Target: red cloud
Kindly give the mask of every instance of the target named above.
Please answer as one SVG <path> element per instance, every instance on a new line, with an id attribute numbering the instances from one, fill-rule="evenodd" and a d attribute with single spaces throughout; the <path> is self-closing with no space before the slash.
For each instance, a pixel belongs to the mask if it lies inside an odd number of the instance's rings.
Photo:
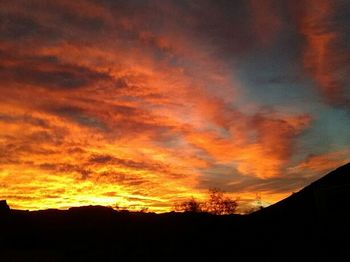
<path id="1" fill-rule="evenodd" d="M 341 46 L 342 39 L 343 35 L 339 28 L 337 21 L 337 9 L 342 8 L 336 1 L 322 0 L 306 0 L 302 13 L 299 17 L 300 21 L 300 32 L 305 36 L 304 59 L 304 66 L 312 75 L 321 93 L 327 102 L 334 105 L 341 105 L 349 102 L 349 97 L 347 97 L 343 74 L 348 72 L 349 50 Z"/>
<path id="2" fill-rule="evenodd" d="M 310 156 L 298 165 L 292 169 L 295 172 L 301 173 L 305 173 L 312 172 L 312 174 L 317 175 L 328 172 L 336 168 L 349 162 L 350 160 L 349 153 L 350 155 L 350 149 L 348 148 L 342 150 L 315 155 Z"/>

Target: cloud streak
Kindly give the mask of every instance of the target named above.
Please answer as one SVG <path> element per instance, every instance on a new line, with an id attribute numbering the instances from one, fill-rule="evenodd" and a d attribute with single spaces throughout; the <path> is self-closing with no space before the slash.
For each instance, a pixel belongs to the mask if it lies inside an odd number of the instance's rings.
<path id="1" fill-rule="evenodd" d="M 344 21 L 336 18 L 341 8 L 349 8 L 340 1 L 326 1 L 328 0 L 316 1 L 310 0 L 305 2 L 307 9 L 305 6 L 303 14 L 300 19 L 300 32 L 304 35 L 306 43 L 304 49 L 304 66 L 312 75 L 321 94 L 327 102 L 333 105 L 344 106 L 349 106 L 349 92 L 347 79 L 343 79 L 349 67 L 349 50 L 344 44 L 344 35 L 348 32 L 343 32 L 341 26 Z"/>

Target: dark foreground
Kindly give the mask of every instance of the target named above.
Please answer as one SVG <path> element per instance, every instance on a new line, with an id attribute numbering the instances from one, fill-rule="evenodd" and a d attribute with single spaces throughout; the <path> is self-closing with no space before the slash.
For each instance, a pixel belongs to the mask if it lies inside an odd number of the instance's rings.
<path id="1" fill-rule="evenodd" d="M 279 203 L 247 216 L 217 216 L 206 214 L 174 213 L 163 214 L 119 212 L 103 207 L 89 207 L 73 208 L 66 211 L 50 210 L 32 212 L 11 210 L 11 211 L 2 210 L 0 214 L 0 261 L 168 261 L 338 261 L 350 261 L 350 164 L 347 164 Z"/>

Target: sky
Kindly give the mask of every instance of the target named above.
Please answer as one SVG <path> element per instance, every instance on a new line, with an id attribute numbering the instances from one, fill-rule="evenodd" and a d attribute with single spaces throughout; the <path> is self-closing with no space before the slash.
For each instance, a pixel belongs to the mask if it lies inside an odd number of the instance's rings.
<path id="1" fill-rule="evenodd" d="M 136 210 L 143 208 L 156 212 L 170 211 L 175 203 L 191 197 L 204 200 L 209 188 L 217 188 L 238 199 L 241 206 L 252 207 L 261 199 L 263 205 L 272 204 L 295 192 L 337 167 L 350 161 L 350 6 L 350 2 L 345 0 L 239 0 L 235 1 L 215 0 L 76 0 L 1 0 L 0 5 L 0 199 L 6 199 L 12 208 L 25 209 L 64 208 L 83 205 L 113 205 Z"/>

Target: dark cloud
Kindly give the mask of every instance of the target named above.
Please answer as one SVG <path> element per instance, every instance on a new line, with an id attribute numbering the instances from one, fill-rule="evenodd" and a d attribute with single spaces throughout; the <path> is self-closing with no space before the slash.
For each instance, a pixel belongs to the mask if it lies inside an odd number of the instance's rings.
<path id="1" fill-rule="evenodd" d="M 0 153 L 1 163 L 5 164 L 16 163 L 22 163 L 21 158 L 28 155 L 51 155 L 57 152 L 51 149 L 45 148 L 41 146 L 43 142 L 45 143 L 48 141 L 40 141 L 41 137 L 40 135 L 40 139 L 34 141 L 30 140 L 33 136 L 34 139 L 36 135 L 35 133 L 32 137 L 30 136 L 25 138 L 11 137 L 6 140 L 0 144 Z"/>
<path id="2" fill-rule="evenodd" d="M 30 39 L 35 39 L 39 38 L 44 40 L 45 39 L 53 40 L 57 39 L 61 36 L 60 32 L 55 31 L 51 28 L 45 26 L 41 23 L 30 17 L 19 14 L 7 13 L 3 11 L 0 14 L 0 38 L 4 41 L 22 41 Z"/>
<path id="3" fill-rule="evenodd" d="M 102 120 L 95 116 L 90 114 L 83 109 L 78 107 L 70 106 L 60 106 L 53 108 L 49 109 L 51 112 L 61 117 L 63 117 L 72 121 L 80 125 L 92 128 L 95 128 L 99 130 L 107 132 L 109 129 L 107 125 Z"/>
<path id="4" fill-rule="evenodd" d="M 16 115 L 4 114 L 0 113 L 0 121 L 6 122 L 9 123 L 24 123 L 31 124 L 31 125 L 44 128 L 48 128 L 50 125 L 48 121 L 46 120 L 30 116 L 31 115 Z"/>
<path id="5" fill-rule="evenodd" d="M 289 174 L 276 177 L 269 178 L 263 179 L 259 178 L 250 176 L 245 176 L 241 174 L 234 168 L 229 166 L 221 165 L 217 165 L 213 167 L 212 171 L 208 170 L 202 170 L 206 175 L 201 181 L 199 185 L 202 189 L 210 188 L 214 187 L 219 188 L 227 192 L 237 193 L 248 192 L 283 193 L 291 193 L 297 191 L 304 186 L 310 183 L 314 180 L 316 180 L 319 175 L 309 176 L 305 175 L 288 173 Z M 219 178 L 217 175 L 217 170 L 220 170 L 222 175 Z"/>
<path id="6" fill-rule="evenodd" d="M 112 162 L 113 160 L 113 163 L 116 159 L 117 161 L 119 160 L 109 155 L 94 155 L 90 157 L 89 162 L 93 164 L 107 164 Z"/>
<path id="7" fill-rule="evenodd" d="M 52 7 L 52 12 L 55 12 L 57 16 L 58 16 L 57 21 L 61 22 L 61 26 L 64 28 L 74 28 L 79 29 L 90 34 L 97 34 L 107 29 L 109 29 L 107 24 L 102 17 L 87 17 L 83 15 L 77 15 L 76 11 L 79 11 L 77 10 L 72 10 L 65 8 L 62 5 L 61 7 L 56 5 Z M 57 10 L 57 6 L 58 8 L 60 10 Z"/>
<path id="8" fill-rule="evenodd" d="M 241 0 L 235 1 L 200 0 L 190 1 L 158 1 L 154 0 L 142 1 L 135 0 L 131 1 L 115 1 L 107 0 L 105 1 L 91 1 L 97 4 L 103 6 L 114 14 L 118 14 L 121 21 L 127 21 L 132 28 L 136 28 L 141 32 L 152 32 L 146 42 L 155 46 L 160 47 L 158 41 L 158 37 L 169 34 L 188 34 L 189 38 L 199 39 L 208 46 L 215 47 L 211 51 L 216 53 L 217 57 L 226 58 L 228 56 L 243 57 L 248 54 L 253 49 L 258 48 L 261 43 L 258 39 L 262 31 L 267 32 L 271 32 L 275 31 L 274 24 L 266 23 L 259 28 L 260 21 L 256 21 L 256 17 L 252 13 L 252 7 L 248 1 Z M 118 32 L 122 37 L 132 39 L 138 36 L 131 30 L 124 31 L 120 28 Z M 272 10 L 266 9 L 266 12 L 275 13 L 279 11 L 284 11 L 278 1 L 274 1 L 276 10 Z M 159 48 L 167 52 L 173 52 L 172 44 L 170 46 Z M 261 6 L 265 6 L 271 1 L 267 1 Z M 177 19 L 180 15 L 183 19 Z"/>
<path id="9" fill-rule="evenodd" d="M 99 37 L 109 28 L 103 16 L 109 11 L 104 11 L 97 5 L 93 5 L 86 1 L 77 1 L 73 2 L 67 1 L 37 1 L 23 2 L 19 1 L 15 2 L 6 0 L 1 2 L 3 8 L 0 12 L 0 39 L 7 41 L 15 41 L 25 43 L 32 45 L 36 43 L 39 47 L 48 44 L 52 45 L 65 40 L 72 41 L 89 41 L 93 37 Z"/>
<path id="10" fill-rule="evenodd" d="M 109 171 L 97 174 L 97 176 L 96 180 L 98 181 L 102 180 L 106 180 L 110 183 L 113 183 L 128 186 L 139 186 L 151 183 L 150 181 L 140 176 L 136 176 L 131 174 L 127 174 L 110 171 L 109 173 Z"/>
<path id="11" fill-rule="evenodd" d="M 81 179 L 85 180 L 86 179 L 91 175 L 92 171 L 88 169 L 88 168 L 81 165 L 77 165 L 65 163 L 45 163 L 37 165 L 39 168 L 44 170 L 48 170 L 52 171 L 66 174 L 67 173 L 78 173 L 80 176 L 81 174 Z"/>
<path id="12" fill-rule="evenodd" d="M 165 171 L 166 167 L 161 165 L 157 163 L 143 162 L 139 162 L 127 159 L 122 159 L 109 155 L 93 155 L 89 158 L 88 163 L 94 165 L 94 164 L 101 165 L 113 165 L 126 167 L 131 168 L 137 170 L 144 169 L 154 171 Z"/>
<path id="13" fill-rule="evenodd" d="M 54 129 L 47 131 L 48 130 L 42 131 L 35 131 L 25 136 L 25 139 L 29 142 L 34 142 L 38 144 L 49 144 L 58 146 L 63 144 L 65 137 L 67 134 L 66 130 L 61 129 Z"/>
<path id="14" fill-rule="evenodd" d="M 17 57 L 13 56 L 8 58 L 8 64 L 0 63 L 0 72 L 1 82 L 14 83 L 57 90 L 66 90 L 90 86 L 100 81 L 112 81 L 112 78 L 108 74 L 94 71 L 88 68 L 76 65 L 64 64 L 60 63 L 56 57 L 50 56 L 28 57 L 19 56 Z"/>
<path id="15" fill-rule="evenodd" d="M 82 147 L 76 146 L 69 146 L 67 150 L 67 153 L 72 154 L 82 154 L 86 153 L 86 149 L 85 151 Z"/>
<path id="16" fill-rule="evenodd" d="M 194 27 L 194 31 L 215 46 L 217 46 L 222 55 L 240 55 L 244 54 L 249 50 L 253 48 L 256 43 L 254 40 L 254 33 L 251 29 L 251 25 L 249 19 L 242 19 L 242 17 L 249 17 L 249 7 L 245 2 L 247 1 L 213 1 L 186 1 L 186 9 L 184 8 L 185 12 L 188 12 L 187 16 L 195 18 Z"/>

